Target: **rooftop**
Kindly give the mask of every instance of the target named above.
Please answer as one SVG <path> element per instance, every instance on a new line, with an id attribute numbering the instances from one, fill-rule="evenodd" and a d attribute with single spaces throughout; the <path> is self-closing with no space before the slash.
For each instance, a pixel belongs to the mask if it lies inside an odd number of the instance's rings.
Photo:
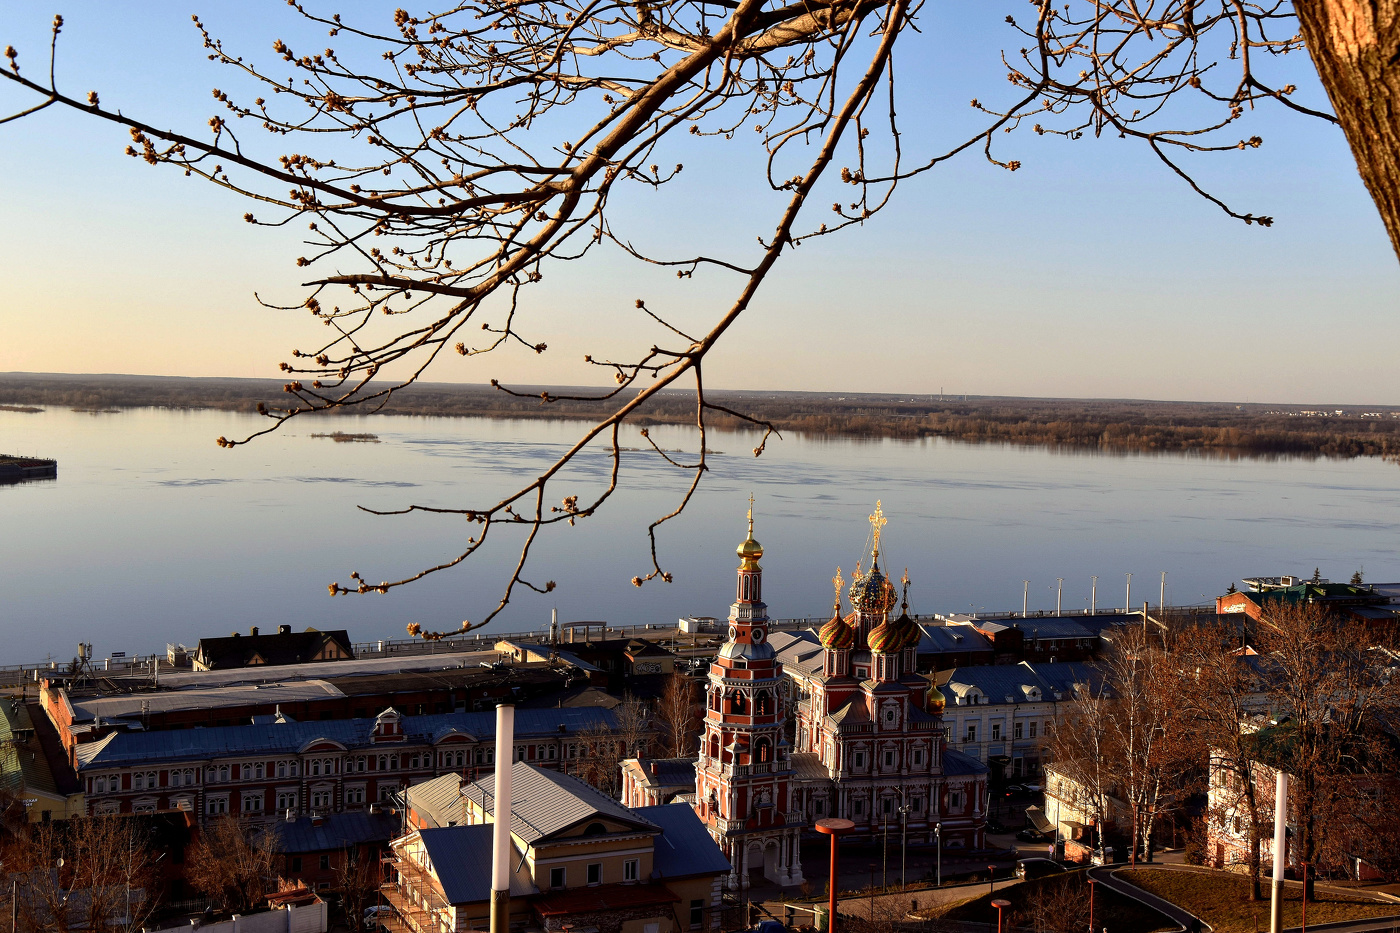
<path id="1" fill-rule="evenodd" d="M 691 806 L 684 803 L 672 803 L 666 805 L 638 808 L 632 812 L 661 828 L 661 835 L 655 838 L 653 844 L 653 870 L 663 879 L 728 872 L 731 866 Z"/>
<path id="2" fill-rule="evenodd" d="M 265 830 L 276 838 L 278 850 L 289 854 L 319 852 L 375 843 L 385 843 L 400 832 L 400 817 L 386 813 L 370 813 L 363 810 L 329 814 L 321 818 L 301 817 L 292 821 L 278 820 L 268 824 Z"/>
<path id="3" fill-rule="evenodd" d="M 458 905 L 488 901 L 491 896 L 493 841 L 493 827 L 489 824 L 422 829 L 418 833 L 428 859 L 428 867 L 437 875 L 447 902 Z M 520 850 L 512 842 L 510 894 L 513 898 L 537 893 L 520 856 Z"/>
<path id="4" fill-rule="evenodd" d="M 523 761 L 514 761 L 511 770 L 511 833 L 528 845 L 587 819 L 602 817 L 626 823 L 639 831 L 653 833 L 659 830 L 657 826 L 576 777 L 542 769 Z M 494 783 L 483 779 L 467 784 L 462 791 L 469 801 L 481 807 L 488 815 L 494 815 Z"/>

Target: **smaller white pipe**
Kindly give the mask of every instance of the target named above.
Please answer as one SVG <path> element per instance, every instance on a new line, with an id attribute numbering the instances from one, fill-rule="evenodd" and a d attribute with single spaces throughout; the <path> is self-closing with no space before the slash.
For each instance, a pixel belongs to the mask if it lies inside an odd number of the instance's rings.
<path id="1" fill-rule="evenodd" d="M 1273 848 L 1273 873 L 1271 897 L 1270 928 L 1271 933 L 1282 933 L 1282 893 L 1286 868 L 1286 837 L 1288 782 L 1288 775 L 1280 770 L 1276 775 L 1275 806 L 1275 822 Z"/>

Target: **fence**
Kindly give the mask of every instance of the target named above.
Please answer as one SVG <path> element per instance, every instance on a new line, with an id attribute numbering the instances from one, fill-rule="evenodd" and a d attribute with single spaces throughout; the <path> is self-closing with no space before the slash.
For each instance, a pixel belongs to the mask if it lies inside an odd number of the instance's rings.
<path id="1" fill-rule="evenodd" d="M 195 920 L 184 926 L 171 927 L 156 933 L 192 933 L 197 930 L 201 933 L 325 933 L 328 929 L 328 918 L 327 903 L 318 900 L 311 904 L 300 906 L 289 905 L 283 908 L 244 915 L 236 915 L 230 920 L 201 925 Z"/>

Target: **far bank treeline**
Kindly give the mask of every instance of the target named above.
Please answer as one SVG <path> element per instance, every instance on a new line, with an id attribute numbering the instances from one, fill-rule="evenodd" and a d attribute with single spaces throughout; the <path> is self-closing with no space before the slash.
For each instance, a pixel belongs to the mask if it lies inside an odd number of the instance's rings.
<path id="1" fill-rule="evenodd" d="M 969 442 L 993 442 L 1117 451 L 1209 451 L 1227 455 L 1380 456 L 1400 460 L 1400 408 L 1381 406 L 1299 406 L 1254 404 L 979 397 L 942 399 L 937 396 L 774 392 L 715 392 L 709 394 L 721 404 L 770 421 L 782 432 L 836 437 L 945 438 Z M 252 379 L 0 374 L 0 405 L 65 407 L 89 410 L 127 407 L 204 408 L 252 412 L 260 402 L 272 407 L 284 403 L 281 381 Z M 515 397 L 487 386 L 425 383 L 397 392 L 380 410 L 384 414 L 588 420 L 612 410 L 607 402 L 539 401 L 540 387 L 516 387 L 536 397 Z M 688 424 L 694 421 L 693 395 L 680 392 L 659 396 L 633 420 L 638 424 Z M 711 412 L 708 423 L 715 428 L 746 428 L 737 417 Z M 550 393 L 591 394 L 599 390 L 553 388 Z"/>

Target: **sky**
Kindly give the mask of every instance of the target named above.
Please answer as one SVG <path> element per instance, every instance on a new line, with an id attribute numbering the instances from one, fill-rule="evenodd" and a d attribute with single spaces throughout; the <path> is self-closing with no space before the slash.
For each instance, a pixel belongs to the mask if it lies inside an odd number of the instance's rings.
<path id="1" fill-rule="evenodd" d="M 998 141 L 999 152 L 1024 164 L 1015 174 L 989 164 L 975 151 L 905 184 L 893 205 L 861 227 L 812 242 L 785 256 L 755 302 L 706 363 L 707 384 L 723 388 L 1202 400 L 1400 404 L 1400 375 L 1385 351 L 1400 304 L 1400 269 L 1339 129 L 1267 107 L 1241 128 L 1266 140 L 1261 149 L 1195 159 L 1199 177 L 1242 209 L 1277 218 L 1271 229 L 1239 224 L 1193 193 L 1142 148 L 1114 138 L 1066 140 L 1023 133 Z M 126 132 L 82 115 L 52 110 L 0 127 L 0 370 L 272 377 L 292 346 L 312 337 L 308 315 L 260 308 L 255 293 L 274 303 L 298 304 L 297 235 L 245 225 L 246 203 L 203 182 L 125 157 Z M 207 10 L 156 0 L 140 4 L 69 0 L 57 11 L 35 3 L 0 0 L 0 44 L 16 45 L 28 74 L 42 71 L 51 12 L 65 15 L 58 65 L 59 86 L 77 95 L 96 88 L 104 104 L 173 128 L 199 131 L 216 111 L 210 88 L 248 89 L 206 58 L 189 16 L 196 11 L 229 46 L 268 62 L 273 38 L 304 38 L 283 3 L 218 4 Z M 548 279 L 531 299 L 526 333 L 551 347 L 543 356 L 516 350 L 472 360 L 443 359 L 427 375 L 434 381 L 581 384 L 607 378 L 581 361 L 663 339 L 633 307 L 637 297 L 690 328 L 719 317 L 738 288 L 737 280 L 709 272 L 683 282 L 605 251 Z M 763 186 L 757 144 L 685 140 L 664 155 L 687 166 L 675 190 L 619 197 L 618 221 L 629 233 L 668 248 L 701 249 L 744 263 L 756 256 L 755 236 L 770 232 L 781 204 Z M 1021 44 L 1002 20 L 1023 1 L 927 5 L 898 62 L 907 148 L 926 153 L 970 124 L 969 98 L 995 103 L 1011 93 L 997 55 Z M 1324 101 L 1306 58 L 1295 56 L 1279 71 L 1308 103 Z M 333 10 L 387 21 L 394 4 L 344 3 Z M 0 105 L 7 113 L 33 102 L 3 87 Z M 814 224 L 831 199 L 813 198 Z"/>

